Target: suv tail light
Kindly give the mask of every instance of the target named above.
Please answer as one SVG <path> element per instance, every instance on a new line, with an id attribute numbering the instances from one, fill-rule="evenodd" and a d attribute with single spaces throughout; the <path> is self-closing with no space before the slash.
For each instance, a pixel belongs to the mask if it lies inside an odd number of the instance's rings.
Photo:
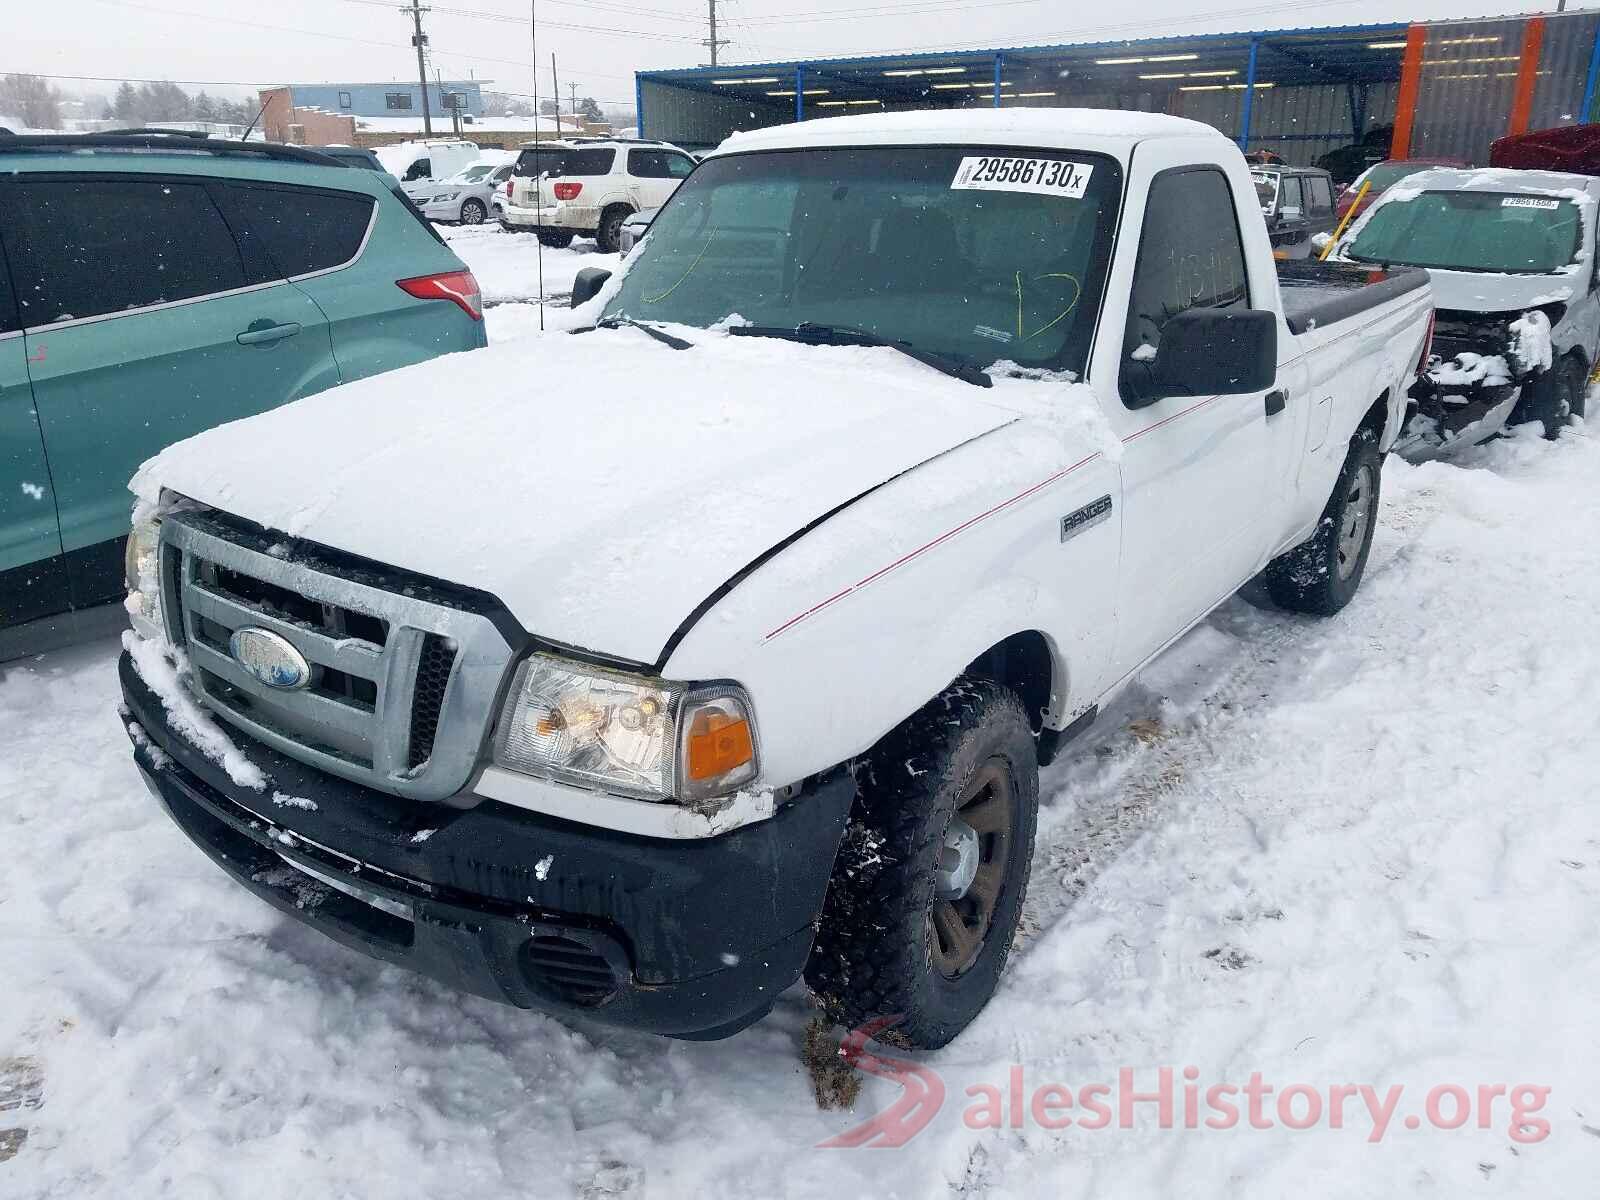
<path id="1" fill-rule="evenodd" d="M 556 199 L 560 201 L 573 201 L 581 194 L 583 184 L 574 182 L 556 182 L 553 186 L 553 192 Z"/>
<path id="2" fill-rule="evenodd" d="M 483 311 L 480 286 L 470 270 L 458 270 L 395 281 L 399 287 L 413 297 L 429 300 L 449 300 L 456 304 L 474 320 L 481 320 Z"/>
<path id="3" fill-rule="evenodd" d="M 512 198 L 514 183 L 514 179 L 508 179 L 505 184 L 505 194 L 508 199 Z"/>

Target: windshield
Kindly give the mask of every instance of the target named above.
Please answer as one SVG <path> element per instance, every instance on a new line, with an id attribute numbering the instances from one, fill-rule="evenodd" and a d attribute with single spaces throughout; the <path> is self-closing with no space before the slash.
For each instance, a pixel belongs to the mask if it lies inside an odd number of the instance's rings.
<path id="1" fill-rule="evenodd" d="M 1555 197 L 1469 191 L 1437 191 L 1378 205 L 1346 253 L 1356 260 L 1453 270 L 1506 273 L 1548 273 L 1572 262 L 1579 248 L 1580 214 L 1576 204 Z"/>
<path id="2" fill-rule="evenodd" d="M 829 149 L 742 154 L 708 160 L 682 185 L 654 222 L 644 249 L 601 318 L 672 322 L 705 328 L 735 315 L 759 327 L 793 329 L 801 325 L 847 328 L 985 366 L 1001 360 L 1082 374 L 1104 279 L 1121 184 L 1120 166 L 1103 156 L 1075 152 L 918 146 Z"/>

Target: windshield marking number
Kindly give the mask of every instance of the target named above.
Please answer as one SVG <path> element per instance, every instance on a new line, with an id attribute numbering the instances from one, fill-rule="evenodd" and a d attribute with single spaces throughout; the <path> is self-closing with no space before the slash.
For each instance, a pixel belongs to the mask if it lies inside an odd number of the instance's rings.
<path id="1" fill-rule="evenodd" d="M 1502 208 L 1517 208 L 1547 210 L 1555 210 L 1559 208 L 1561 201 L 1554 199 L 1545 199 L 1526 197 L 1506 197 L 1502 202 Z"/>
<path id="2" fill-rule="evenodd" d="M 1093 165 L 1057 159 L 983 156 L 963 157 L 950 186 L 952 190 L 982 190 L 1020 192 L 1080 199 L 1084 196 L 1093 171 Z"/>

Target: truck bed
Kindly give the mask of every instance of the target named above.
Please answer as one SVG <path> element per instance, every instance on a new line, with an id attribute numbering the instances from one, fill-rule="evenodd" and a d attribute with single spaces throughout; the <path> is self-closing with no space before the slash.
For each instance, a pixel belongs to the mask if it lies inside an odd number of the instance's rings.
<path id="1" fill-rule="evenodd" d="M 1425 286 L 1428 281 L 1427 271 L 1416 268 L 1405 268 L 1388 272 L 1351 263 L 1293 260 L 1278 262 L 1281 298 L 1287 322 L 1292 333 L 1301 334 L 1357 315 Z"/>

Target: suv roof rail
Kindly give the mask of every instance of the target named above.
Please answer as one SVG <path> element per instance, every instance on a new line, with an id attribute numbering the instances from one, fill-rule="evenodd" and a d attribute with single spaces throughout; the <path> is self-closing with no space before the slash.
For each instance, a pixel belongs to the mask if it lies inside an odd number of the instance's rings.
<path id="1" fill-rule="evenodd" d="M 75 150 L 170 151 L 201 152 L 219 155 L 250 155 L 320 166 L 334 166 L 344 169 L 355 169 L 335 158 L 310 148 L 263 142 L 218 139 L 188 131 L 142 131 L 132 132 L 77 134 L 0 135 L 0 151 L 71 149 Z"/>

